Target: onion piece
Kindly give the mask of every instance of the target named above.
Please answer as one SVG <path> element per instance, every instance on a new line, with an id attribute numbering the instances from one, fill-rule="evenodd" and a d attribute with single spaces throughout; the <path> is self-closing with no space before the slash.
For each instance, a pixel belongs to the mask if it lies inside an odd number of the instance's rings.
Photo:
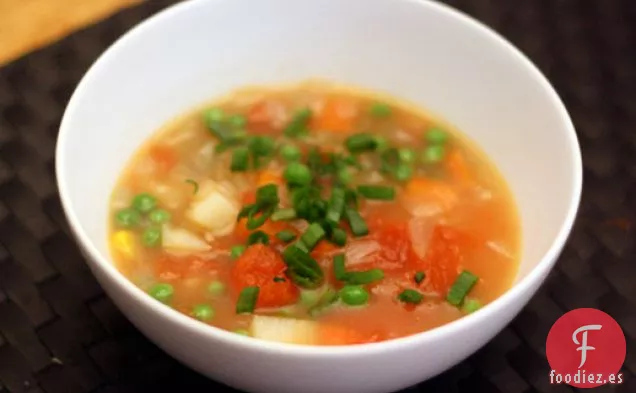
<path id="1" fill-rule="evenodd" d="M 410 239 L 413 251 L 421 258 L 425 257 L 434 227 L 436 223 L 434 219 L 423 217 L 414 217 L 409 220 L 408 229 Z"/>
<path id="2" fill-rule="evenodd" d="M 349 266 L 353 266 L 357 264 L 363 263 L 367 257 L 381 250 L 380 244 L 374 240 L 365 239 L 365 240 L 354 241 L 347 244 L 345 251 L 346 264 Z"/>
<path id="3" fill-rule="evenodd" d="M 250 326 L 251 335 L 255 338 L 271 341 L 286 343 L 311 345 L 316 343 L 318 332 L 318 326 L 316 322 L 308 320 L 304 320 L 282 317 L 255 315 Z"/>
<path id="4" fill-rule="evenodd" d="M 514 259 L 514 255 L 505 247 L 498 242 L 494 241 L 488 241 L 487 243 L 486 241 L 486 246 L 491 250 L 509 259 Z"/>

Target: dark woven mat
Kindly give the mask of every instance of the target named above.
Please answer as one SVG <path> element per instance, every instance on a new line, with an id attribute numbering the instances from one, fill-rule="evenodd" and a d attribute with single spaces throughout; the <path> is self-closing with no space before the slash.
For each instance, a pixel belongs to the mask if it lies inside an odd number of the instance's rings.
<path id="1" fill-rule="evenodd" d="M 76 83 L 99 54 L 131 26 L 170 3 L 162 0 L 149 0 L 142 6 L 122 12 L 108 20 L 0 69 L 0 392 L 40 392 L 57 393 L 179 391 L 199 392 L 226 389 L 181 366 L 154 346 L 129 324 L 97 285 L 68 233 L 54 181 L 54 146 L 60 117 Z M 630 225 L 636 214 L 636 34 L 636 2 L 632 0 L 455 0 L 449 2 L 493 27 L 526 52 L 556 86 L 575 120 L 584 155 L 585 191 L 577 225 L 554 273 L 538 295 L 508 328 L 476 355 L 446 373 L 406 392 L 500 392 L 505 393 L 572 392 L 570 387 L 550 385 L 544 349 L 547 332 L 554 321 L 566 311 L 580 307 L 597 307 L 607 312 L 620 322 L 628 343 L 624 385 L 599 387 L 598 392 L 636 392 L 636 251 Z"/>

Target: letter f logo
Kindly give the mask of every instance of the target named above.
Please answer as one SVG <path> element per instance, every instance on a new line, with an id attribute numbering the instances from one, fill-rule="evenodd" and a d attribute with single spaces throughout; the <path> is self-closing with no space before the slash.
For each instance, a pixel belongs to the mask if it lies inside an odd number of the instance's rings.
<path id="1" fill-rule="evenodd" d="M 600 325 L 585 325 L 587 326 L 582 326 L 573 332 L 572 339 L 576 345 L 581 345 L 577 349 L 577 351 L 581 351 L 581 362 L 578 368 L 580 369 L 586 362 L 586 355 L 588 350 L 595 350 L 595 348 L 587 345 L 588 331 L 591 330 L 599 330 L 603 327 Z M 580 343 L 578 340 L 577 335 L 582 332 L 582 339 Z"/>

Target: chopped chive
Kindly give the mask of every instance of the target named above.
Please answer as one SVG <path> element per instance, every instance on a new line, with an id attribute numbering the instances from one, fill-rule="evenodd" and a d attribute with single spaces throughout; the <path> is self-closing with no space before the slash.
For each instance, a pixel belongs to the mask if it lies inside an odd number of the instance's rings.
<path id="1" fill-rule="evenodd" d="M 120 226 L 126 228 L 130 228 L 138 225 L 141 223 L 142 217 L 140 213 L 136 210 L 132 208 L 125 208 L 116 213 L 115 218 L 116 223 Z"/>
<path id="2" fill-rule="evenodd" d="M 341 247 L 345 245 L 347 240 L 347 235 L 345 231 L 343 229 L 339 228 L 335 228 L 332 232 L 331 237 L 331 242 Z"/>
<path id="3" fill-rule="evenodd" d="M 340 281 L 344 281 L 347 277 L 347 273 L 345 265 L 345 255 L 343 254 L 336 254 L 333 259 L 333 263 L 334 275 L 336 279 Z"/>
<path id="4" fill-rule="evenodd" d="M 415 304 L 419 304 L 423 301 L 424 297 L 421 293 L 415 290 L 411 289 L 405 289 L 405 290 L 401 292 L 398 296 L 398 300 L 399 300 L 404 303 Z"/>
<path id="5" fill-rule="evenodd" d="M 468 313 L 469 314 L 474 312 L 481 308 L 482 306 L 481 302 L 475 299 L 466 299 L 464 303 L 462 308 L 464 312 Z"/>
<path id="6" fill-rule="evenodd" d="M 384 272 L 380 269 L 376 269 L 378 268 L 364 271 L 354 272 L 347 272 L 344 281 L 352 285 L 364 285 L 369 284 L 373 282 L 382 280 L 384 277 Z"/>
<path id="7" fill-rule="evenodd" d="M 231 167 L 231 171 L 236 172 L 246 171 L 248 169 L 249 159 L 249 150 L 245 147 L 238 147 L 233 151 L 232 156 Z"/>
<path id="8" fill-rule="evenodd" d="M 276 237 L 281 241 L 285 243 L 288 243 L 292 241 L 296 238 L 296 234 L 290 230 L 282 230 L 276 234 Z"/>
<path id="9" fill-rule="evenodd" d="M 273 280 L 275 283 L 279 283 L 286 282 L 286 279 L 283 277 L 276 276 Z"/>
<path id="10" fill-rule="evenodd" d="M 405 181 L 409 180 L 412 176 L 413 171 L 411 167 L 407 165 L 403 164 L 400 164 L 395 170 L 394 177 L 399 181 Z"/>
<path id="11" fill-rule="evenodd" d="M 414 162 L 416 157 L 416 156 L 415 152 L 411 149 L 405 148 L 403 148 L 398 150 L 399 159 L 402 163 L 409 164 Z"/>
<path id="12" fill-rule="evenodd" d="M 302 288 L 309 289 L 314 289 L 320 287 L 324 281 L 324 273 L 319 265 L 309 254 L 302 242 L 297 242 L 287 247 L 283 252 L 283 259 L 288 267 L 287 272 L 288 277 L 297 285 Z"/>
<path id="13" fill-rule="evenodd" d="M 357 154 L 366 151 L 374 150 L 376 147 L 376 139 L 372 135 L 364 133 L 360 133 L 351 136 L 346 139 L 345 144 L 349 152 L 353 154 Z"/>
<path id="14" fill-rule="evenodd" d="M 256 216 L 252 214 L 248 215 L 248 219 L 246 223 L 246 228 L 249 230 L 254 230 L 258 228 L 264 224 L 271 215 L 273 209 L 269 209 Z"/>
<path id="15" fill-rule="evenodd" d="M 310 251 L 325 237 L 326 233 L 320 224 L 316 223 L 312 223 L 301 236 L 300 239 L 305 246 Z"/>
<path id="16" fill-rule="evenodd" d="M 323 294 L 315 305 L 308 310 L 309 314 L 314 317 L 324 311 L 333 304 L 339 299 L 339 293 L 332 288 L 328 288 Z"/>
<path id="17" fill-rule="evenodd" d="M 310 118 L 311 120 L 312 112 L 310 108 L 304 108 L 297 111 L 292 118 L 289 124 L 284 128 L 284 134 L 289 137 L 296 137 L 302 134 L 306 131 Z"/>
<path id="18" fill-rule="evenodd" d="M 396 192 L 394 187 L 386 186 L 364 185 L 360 185 L 357 189 L 359 194 L 368 199 L 381 200 L 394 200 Z"/>
<path id="19" fill-rule="evenodd" d="M 448 137 L 448 135 L 445 131 L 440 128 L 436 127 L 432 128 L 426 132 L 425 136 L 425 140 L 429 143 L 434 144 L 443 144 L 447 141 Z"/>
<path id="20" fill-rule="evenodd" d="M 272 214 L 270 218 L 273 221 L 286 221 L 291 220 L 296 218 L 296 211 L 292 208 L 285 208 L 283 209 L 279 209 L 275 211 Z"/>
<path id="21" fill-rule="evenodd" d="M 454 282 L 449 291 L 446 298 L 447 302 L 455 306 L 459 306 L 463 303 L 464 299 L 473 287 L 478 281 L 478 277 L 470 272 L 464 269 L 459 275 Z"/>
<path id="22" fill-rule="evenodd" d="M 372 116 L 380 118 L 384 118 L 390 116 L 392 112 L 391 107 L 388 105 L 384 103 L 377 102 L 372 104 L 370 108 L 370 112 Z"/>
<path id="23" fill-rule="evenodd" d="M 283 159 L 288 162 L 299 161 L 302 155 L 302 154 L 299 148 L 293 145 L 285 145 L 280 148 L 280 153 Z"/>
<path id="24" fill-rule="evenodd" d="M 312 175 L 309 167 L 303 164 L 295 162 L 291 162 L 287 167 L 284 172 L 284 177 L 287 182 L 292 185 L 304 186 L 310 184 L 312 180 Z"/>
<path id="25" fill-rule="evenodd" d="M 326 220 L 336 225 L 340 220 L 345 204 L 346 195 L 344 189 L 337 187 L 332 189 L 331 197 L 330 198 L 326 215 Z"/>
<path id="26" fill-rule="evenodd" d="M 260 289 L 256 286 L 252 286 L 243 288 L 239 295 L 238 300 L 236 306 L 236 314 L 252 313 L 254 311 L 258 297 Z"/>
<path id="27" fill-rule="evenodd" d="M 258 243 L 261 243 L 265 245 L 268 245 L 270 241 L 269 240 L 269 236 L 264 232 L 259 230 L 254 232 L 249 235 L 246 242 L 248 246 L 251 245 Z"/>
<path id="28" fill-rule="evenodd" d="M 414 276 L 414 281 L 417 283 L 415 284 L 419 284 L 424 281 L 425 277 L 425 273 L 421 271 L 417 271 Z"/>
<path id="29" fill-rule="evenodd" d="M 192 312 L 192 316 L 197 319 L 201 321 L 207 321 L 213 318 L 215 314 L 215 310 L 210 306 L 206 304 L 199 304 L 195 306 L 194 305 Z"/>
<path id="30" fill-rule="evenodd" d="M 349 207 L 345 208 L 345 217 L 350 227 L 353 234 L 358 237 L 367 235 L 369 232 L 368 227 L 366 223 L 361 216 L 357 211 Z"/>
<path id="31" fill-rule="evenodd" d="M 211 108 L 204 113 L 204 118 L 208 123 L 211 122 L 219 122 L 225 119 L 225 114 L 223 110 L 219 108 Z"/>
<path id="32" fill-rule="evenodd" d="M 235 260 L 237 259 L 242 255 L 246 248 L 246 246 L 242 245 L 236 245 L 232 247 L 230 251 L 230 255 L 233 260 Z"/>
<path id="33" fill-rule="evenodd" d="M 199 189 L 199 183 L 192 179 L 186 179 L 185 182 L 191 184 L 193 187 L 193 194 L 197 194 Z"/>
<path id="34" fill-rule="evenodd" d="M 278 190 L 278 186 L 274 184 L 267 184 L 260 187 L 256 190 L 256 203 L 261 206 L 270 205 L 276 205 L 279 203 Z"/>

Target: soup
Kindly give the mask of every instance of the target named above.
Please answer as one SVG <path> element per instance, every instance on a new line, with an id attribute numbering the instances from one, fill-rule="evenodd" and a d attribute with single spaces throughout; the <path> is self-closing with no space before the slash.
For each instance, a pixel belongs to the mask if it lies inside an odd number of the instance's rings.
<path id="1" fill-rule="evenodd" d="M 117 183 L 112 199 L 111 248 L 115 262 L 124 275 L 158 301 L 204 323 L 259 339 L 309 345 L 347 345 L 386 340 L 418 333 L 454 321 L 492 301 L 509 288 L 516 273 L 520 243 L 520 225 L 513 200 L 503 178 L 484 155 L 446 123 L 403 103 L 369 92 L 321 83 L 305 83 L 287 87 L 244 89 L 179 118 L 152 137 L 134 156 Z"/>

